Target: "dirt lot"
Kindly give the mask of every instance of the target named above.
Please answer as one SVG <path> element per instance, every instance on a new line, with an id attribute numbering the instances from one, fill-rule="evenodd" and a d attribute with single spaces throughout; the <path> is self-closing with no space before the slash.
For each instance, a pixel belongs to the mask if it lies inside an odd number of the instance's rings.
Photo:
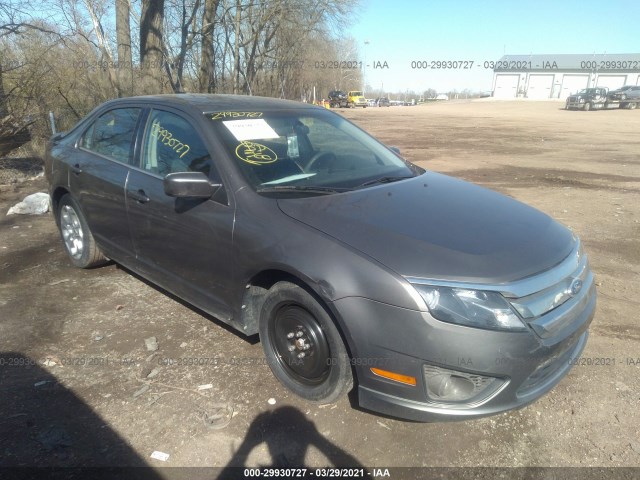
<path id="1" fill-rule="evenodd" d="M 351 398 L 332 406 L 310 405 L 288 393 L 274 378 L 264 363 L 260 343 L 249 341 L 114 264 L 86 272 L 71 268 L 51 216 L 3 216 L 10 206 L 28 194 L 46 189 L 43 178 L 0 188 L 0 364 L 0 465 L 129 465 L 180 466 L 270 465 L 459 466 L 640 466 L 640 202 L 640 111 L 617 110 L 586 112 L 562 110 L 560 102 L 475 102 L 339 111 L 388 144 L 398 146 L 407 158 L 425 167 L 485 185 L 537 207 L 565 223 L 583 239 L 599 288 L 599 303 L 583 361 L 552 392 L 527 408 L 493 417 L 460 423 L 418 424 L 380 417 L 355 408 Z M 165 365 L 168 358 L 210 358 L 209 365 Z M 145 339 L 155 336 L 159 345 L 155 355 L 146 350 Z M 166 463 L 149 457 L 154 450 L 171 454 Z"/>

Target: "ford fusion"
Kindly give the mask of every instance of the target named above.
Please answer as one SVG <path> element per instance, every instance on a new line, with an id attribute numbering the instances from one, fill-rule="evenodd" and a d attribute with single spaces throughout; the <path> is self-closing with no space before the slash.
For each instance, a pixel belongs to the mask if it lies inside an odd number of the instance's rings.
<path id="1" fill-rule="evenodd" d="M 124 98 L 102 104 L 68 132 L 55 135 L 47 148 L 46 167 L 53 212 L 71 263 L 85 269 L 112 259 L 247 335 L 259 334 L 269 366 L 279 381 L 296 394 L 312 402 L 335 403 L 355 386 L 360 407 L 392 416 L 421 421 L 455 420 L 484 416 L 524 406 L 553 388 L 567 373 L 585 346 L 596 303 L 594 280 L 580 242 L 567 228 L 535 209 L 487 189 L 417 167 L 339 115 L 328 110 L 296 102 L 256 97 L 188 94 Z"/>

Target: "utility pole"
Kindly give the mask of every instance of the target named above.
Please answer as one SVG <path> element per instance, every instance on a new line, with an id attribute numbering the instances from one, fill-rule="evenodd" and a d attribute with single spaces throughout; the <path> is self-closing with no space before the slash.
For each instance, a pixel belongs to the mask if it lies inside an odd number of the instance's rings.
<path id="1" fill-rule="evenodd" d="M 363 96 L 365 96 L 366 82 L 366 66 L 367 68 L 366 62 L 367 46 L 370 42 L 368 40 L 364 40 L 364 55 L 363 76 L 363 81 L 362 90 Z"/>

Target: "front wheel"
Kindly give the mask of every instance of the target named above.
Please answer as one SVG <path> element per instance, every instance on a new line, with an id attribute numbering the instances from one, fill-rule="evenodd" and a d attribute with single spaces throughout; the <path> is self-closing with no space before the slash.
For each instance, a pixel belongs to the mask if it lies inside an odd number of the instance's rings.
<path id="1" fill-rule="evenodd" d="M 98 247 L 78 204 L 75 199 L 66 193 L 60 200 L 57 212 L 57 221 L 67 254 L 74 266 L 81 268 L 88 268 L 99 265 L 106 262 L 107 260 Z"/>
<path id="2" fill-rule="evenodd" d="M 323 404 L 334 402 L 347 393 L 354 384 L 348 355 L 341 337 L 330 315 L 307 291 L 296 285 L 289 282 L 279 282 L 268 291 L 262 308 L 259 327 L 260 337 L 267 360 L 272 371 L 278 380 L 290 390 L 304 399 Z"/>
<path id="3" fill-rule="evenodd" d="M 591 110 L 591 104 L 590 102 L 586 102 L 583 108 L 585 110 L 583 111 L 587 111 Z"/>

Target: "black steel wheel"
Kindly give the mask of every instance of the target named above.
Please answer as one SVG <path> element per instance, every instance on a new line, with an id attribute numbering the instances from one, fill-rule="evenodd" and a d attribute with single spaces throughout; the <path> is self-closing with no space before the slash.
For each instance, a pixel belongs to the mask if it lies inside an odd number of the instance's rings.
<path id="1" fill-rule="evenodd" d="M 353 385 L 353 380 L 349 358 L 341 337 L 330 315 L 314 297 L 302 288 L 290 282 L 279 282 L 270 289 L 263 305 L 260 321 L 260 337 L 267 360 L 272 371 L 281 383 L 298 395 L 308 400 L 320 403 L 332 403 L 347 393 Z"/>

